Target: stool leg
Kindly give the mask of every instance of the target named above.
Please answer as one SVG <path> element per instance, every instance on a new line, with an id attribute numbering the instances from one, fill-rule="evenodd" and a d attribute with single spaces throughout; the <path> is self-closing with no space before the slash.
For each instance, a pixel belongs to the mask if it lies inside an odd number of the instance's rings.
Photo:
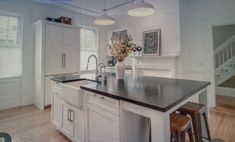
<path id="1" fill-rule="evenodd" d="M 187 132 L 181 132 L 180 137 L 180 142 L 185 142 L 185 133 Z"/>
<path id="2" fill-rule="evenodd" d="M 191 115 L 192 119 L 193 127 L 195 139 L 195 142 L 202 142 L 202 136 L 201 123 L 200 114 L 194 114 L 192 117 Z"/>
<path id="3" fill-rule="evenodd" d="M 189 142 L 194 142 L 193 134 L 191 126 L 188 130 Z"/>
<path id="4" fill-rule="evenodd" d="M 206 113 L 205 112 L 201 115 L 203 115 L 206 128 L 207 132 L 208 140 L 211 141 L 211 137 L 210 133 L 209 126 L 207 119 Z"/>
<path id="5" fill-rule="evenodd" d="M 175 133 L 174 136 L 174 142 L 181 142 L 180 139 L 180 134 L 179 133 Z"/>
<path id="6" fill-rule="evenodd" d="M 175 140 L 175 136 L 174 133 L 171 133 L 171 142 L 175 142 L 174 138 Z"/>

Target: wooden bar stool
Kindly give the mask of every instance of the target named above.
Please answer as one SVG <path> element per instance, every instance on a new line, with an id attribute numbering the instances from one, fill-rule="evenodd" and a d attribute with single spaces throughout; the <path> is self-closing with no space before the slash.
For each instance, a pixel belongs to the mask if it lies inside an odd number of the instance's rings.
<path id="1" fill-rule="evenodd" d="M 184 115 L 179 114 L 175 113 L 173 113 L 172 115 L 171 113 L 170 120 L 171 138 L 171 142 L 185 142 L 185 137 L 187 131 L 188 133 L 190 142 L 194 142 L 193 137 L 193 135 L 191 125 L 191 118 Z"/>
<path id="2" fill-rule="evenodd" d="M 182 114 L 186 115 L 190 115 L 190 116 L 192 120 L 194 134 L 195 138 L 195 142 L 202 142 L 202 134 L 201 119 L 201 115 L 203 115 L 204 120 L 206 128 L 208 139 L 210 142 L 211 138 L 209 128 L 209 127 L 206 114 L 206 109 L 205 105 L 191 102 L 189 102 L 185 104 L 176 111 L 178 111 Z"/>

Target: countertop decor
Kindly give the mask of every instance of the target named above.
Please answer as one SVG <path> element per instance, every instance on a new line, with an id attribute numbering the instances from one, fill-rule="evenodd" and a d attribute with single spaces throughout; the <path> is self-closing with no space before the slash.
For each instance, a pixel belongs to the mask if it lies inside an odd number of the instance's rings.
<path id="1" fill-rule="evenodd" d="M 131 35 L 127 35 L 127 38 L 123 41 L 125 42 L 121 42 L 120 39 L 115 39 L 115 40 L 112 46 L 111 47 L 111 53 L 115 58 L 117 60 L 116 67 L 116 75 L 117 79 L 123 79 L 125 72 L 125 66 L 124 61 L 129 54 L 133 52 L 133 50 L 136 46 L 136 45 L 133 41 L 133 39 Z"/>

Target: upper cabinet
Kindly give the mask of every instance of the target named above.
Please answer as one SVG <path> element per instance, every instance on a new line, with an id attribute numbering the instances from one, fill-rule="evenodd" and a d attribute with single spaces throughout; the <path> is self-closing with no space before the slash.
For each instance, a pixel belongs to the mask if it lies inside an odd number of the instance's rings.
<path id="1" fill-rule="evenodd" d="M 45 27 L 45 75 L 50 75 L 68 73 L 73 73 L 78 72 L 79 56 L 79 49 L 80 29 L 76 27 L 66 27 L 59 25 L 46 24 Z"/>

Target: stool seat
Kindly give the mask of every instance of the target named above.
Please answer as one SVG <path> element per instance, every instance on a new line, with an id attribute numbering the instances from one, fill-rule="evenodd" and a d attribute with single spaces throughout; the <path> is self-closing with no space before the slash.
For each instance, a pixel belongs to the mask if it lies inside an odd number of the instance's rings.
<path id="1" fill-rule="evenodd" d="M 188 117 L 184 115 L 174 113 L 174 114 L 171 115 L 170 120 L 171 124 L 170 122 L 171 131 L 178 132 L 179 132 L 179 133 L 187 130 L 190 125 L 191 119 Z"/>
<path id="2" fill-rule="evenodd" d="M 178 113 L 174 113 L 170 115 L 170 121 L 171 137 L 171 142 L 185 142 L 186 131 L 187 133 L 188 131 L 188 134 L 190 142 L 194 142 L 193 137 L 191 126 L 191 118 L 184 115 L 178 114 L 180 113 L 176 114 Z"/>
<path id="3" fill-rule="evenodd" d="M 178 109 L 179 112 L 184 113 L 200 113 L 204 112 L 206 108 L 205 105 L 197 103 L 191 102 L 189 102 L 185 104 Z"/>

